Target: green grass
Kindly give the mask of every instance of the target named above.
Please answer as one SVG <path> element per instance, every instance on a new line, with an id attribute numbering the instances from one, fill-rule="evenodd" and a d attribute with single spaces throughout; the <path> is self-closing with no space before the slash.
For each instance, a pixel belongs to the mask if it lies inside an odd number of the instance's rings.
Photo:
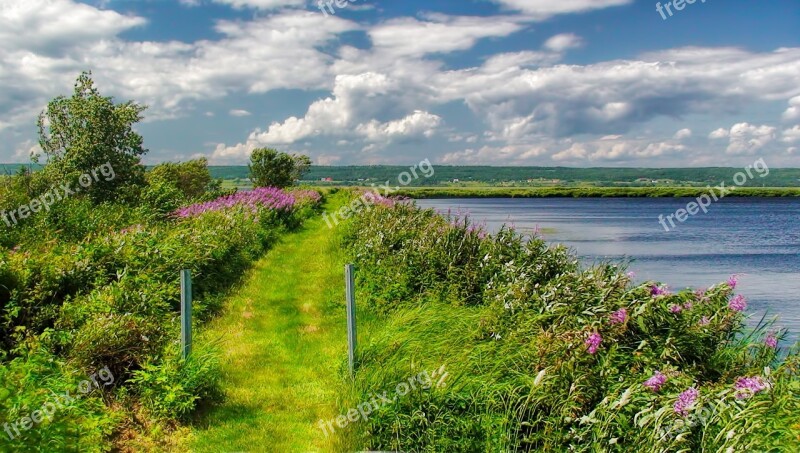
<path id="1" fill-rule="evenodd" d="M 192 430 L 187 442 L 190 450 L 199 452 L 278 451 L 330 451 L 330 442 L 317 426 L 318 420 L 336 417 L 335 409 L 342 373 L 341 367 L 345 353 L 344 309 L 340 310 L 344 296 L 342 270 L 332 233 L 320 218 L 315 218 L 297 233 L 289 234 L 254 267 L 243 286 L 228 301 L 225 313 L 208 327 L 203 335 L 223 338 L 223 388 L 226 401 L 210 410 Z"/>

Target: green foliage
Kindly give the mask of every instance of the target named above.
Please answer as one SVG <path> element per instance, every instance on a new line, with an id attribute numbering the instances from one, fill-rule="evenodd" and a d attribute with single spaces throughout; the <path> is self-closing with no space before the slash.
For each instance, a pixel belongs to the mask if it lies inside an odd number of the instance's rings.
<path id="1" fill-rule="evenodd" d="M 742 314 L 727 306 L 734 291 L 726 284 L 715 285 L 703 292 L 652 295 L 653 281 L 634 286 L 620 265 L 604 264 L 582 269 L 565 249 L 550 249 L 537 237 L 525 237 L 506 229 L 489 236 L 467 219 L 441 215 L 400 203 L 392 207 L 378 206 L 354 218 L 343 240 L 358 268 L 360 316 L 370 318 L 358 358 L 356 379 L 340 408 L 354 407 L 422 370 L 445 368 L 448 377 L 442 386 L 400 397 L 343 432 L 341 442 L 348 450 L 453 451 L 791 451 L 800 441 L 800 376 L 796 348 L 785 359 L 764 342 L 768 323 L 749 333 Z M 748 398 L 737 398 L 735 385 L 741 377 L 762 378 L 769 388 Z M 693 386 L 701 395 L 685 416 L 676 413 L 673 406 L 681 393 Z M 643 385 L 658 370 L 668 377 L 658 392 Z M 594 333 L 602 337 L 597 353 L 590 353 L 586 340 Z M 611 314 L 625 308 L 628 317 L 624 322 L 612 323 Z"/>
<path id="2" fill-rule="evenodd" d="M 143 148 L 143 139 L 132 127 L 142 119 L 142 112 L 147 108 L 131 101 L 116 105 L 112 98 L 101 96 L 91 77 L 91 73 L 85 72 L 78 77 L 72 97 L 60 96 L 51 101 L 38 120 L 40 146 L 47 157 L 47 162 L 44 171 L 53 184 L 76 183 L 81 175 L 88 174 L 106 164 L 110 164 L 114 174 L 113 178 L 99 178 L 84 191 L 96 202 L 110 201 L 118 197 L 124 188 L 143 184 L 144 169 L 139 159 L 148 151 Z"/>
<path id="3" fill-rule="evenodd" d="M 111 445 L 108 440 L 119 420 L 119 415 L 105 406 L 102 398 L 107 388 L 101 384 L 101 389 L 92 388 L 91 393 L 81 394 L 79 382 L 89 379 L 91 369 L 82 371 L 71 369 L 44 351 L 35 351 L 6 363 L 0 363 L 0 428 L 9 425 L 11 436 L 4 430 L 0 431 L 0 451 L 53 452 L 102 452 L 111 451 Z M 41 417 L 41 422 L 25 430 L 19 425 L 24 417 L 31 417 L 35 412 L 44 410 L 53 412 L 51 417 Z M 20 435 L 11 427 L 16 422 Z M 68 393 L 71 401 L 64 397 Z"/>
<path id="4" fill-rule="evenodd" d="M 250 173 L 250 177 L 255 187 L 274 187 L 283 188 L 291 186 L 307 172 L 311 164 L 310 160 L 307 156 L 301 155 L 291 155 L 267 148 L 260 148 L 253 151 L 251 157 L 249 167 Z"/>
<path id="5" fill-rule="evenodd" d="M 189 202 L 197 199 L 201 197 L 207 192 L 215 192 L 219 190 L 221 182 L 212 178 L 208 168 L 208 163 L 206 158 L 201 158 L 180 163 L 164 163 L 156 166 L 147 173 L 147 179 L 150 185 L 156 185 L 160 186 L 171 185 L 178 189 L 183 196 L 183 202 Z"/>
<path id="6" fill-rule="evenodd" d="M 196 348 L 187 360 L 181 359 L 176 348 L 170 348 L 164 357 L 159 357 L 143 365 L 141 369 L 134 371 L 131 381 L 135 386 L 146 409 L 159 419 L 182 420 L 191 414 L 201 400 L 219 397 L 218 385 L 221 378 L 217 352 Z"/>

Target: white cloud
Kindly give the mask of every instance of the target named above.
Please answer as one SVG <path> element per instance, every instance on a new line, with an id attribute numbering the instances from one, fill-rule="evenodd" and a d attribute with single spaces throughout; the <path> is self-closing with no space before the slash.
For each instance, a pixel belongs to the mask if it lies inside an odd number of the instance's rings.
<path id="1" fill-rule="evenodd" d="M 111 10 L 101 10 L 88 5 L 70 0 L 0 0 L 0 39 L 3 51 L 23 50 L 53 56 L 61 55 L 64 50 L 78 45 L 112 37 L 125 30 L 144 25 L 147 21 L 141 17 L 123 15 Z"/>
<path id="2" fill-rule="evenodd" d="M 683 140 L 691 137 L 692 135 L 692 130 L 687 128 L 685 128 L 678 131 L 677 131 L 673 137 L 676 140 Z"/>
<path id="3" fill-rule="evenodd" d="M 565 33 L 556 35 L 550 38 L 544 43 L 544 47 L 549 50 L 560 53 L 570 49 L 581 47 L 583 44 L 583 40 L 578 36 L 572 33 Z"/>
<path id="4" fill-rule="evenodd" d="M 253 149 L 260 146 L 291 145 L 316 136 L 327 136 L 339 138 L 361 139 L 370 146 L 364 149 L 371 151 L 380 149 L 391 143 L 430 138 L 441 123 L 442 118 L 424 111 L 418 110 L 398 120 L 381 122 L 375 118 L 379 113 L 387 112 L 387 104 L 400 105 L 399 99 L 405 95 L 398 88 L 397 82 L 382 74 L 374 73 L 337 76 L 332 96 L 312 103 L 302 118 L 290 117 L 282 122 L 274 122 L 264 131 L 257 129 L 250 134 L 246 142 L 230 146 L 218 145 L 213 154 L 214 159 L 229 159 L 245 157 Z"/>
<path id="5" fill-rule="evenodd" d="M 733 125 L 730 130 L 719 129 L 711 133 L 710 138 L 715 139 L 729 138 L 729 144 L 725 152 L 732 155 L 751 154 L 763 148 L 775 139 L 777 128 L 765 125 L 757 126 L 744 122 Z"/>
<path id="6" fill-rule="evenodd" d="M 329 88 L 332 77 L 328 68 L 335 58 L 320 49 L 343 32 L 359 28 L 358 24 L 337 18 L 326 18 L 318 13 L 292 10 L 246 21 L 218 21 L 214 27 L 223 37 L 215 41 L 203 40 L 192 43 L 176 42 L 127 42 L 115 36 L 120 32 L 142 23 L 143 19 L 124 16 L 66 0 L 33 0 L 47 5 L 35 10 L 23 7 L 24 18 L 18 22 L 10 13 L 18 14 L 14 8 L 0 9 L 0 38 L 0 115 L 4 121 L 0 128 L 23 127 L 34 123 L 36 115 L 48 98 L 69 92 L 75 76 L 81 71 L 91 67 L 101 92 L 125 99 L 133 99 L 151 106 L 146 115 L 147 121 L 171 118 L 187 113 L 194 101 L 222 98 L 233 92 L 265 93 L 277 88 L 310 89 Z M 43 26 L 49 21 L 58 24 L 57 13 L 66 16 L 62 28 Z M 17 22 L 30 25 L 23 29 Z M 12 40 L 3 34 L 16 35 Z M 78 29 L 89 31 L 73 32 Z"/>
<path id="7" fill-rule="evenodd" d="M 800 125 L 796 125 L 791 128 L 784 130 L 782 134 L 783 136 L 782 140 L 783 142 L 791 144 L 796 142 L 800 142 Z"/>
<path id="8" fill-rule="evenodd" d="M 241 109 L 233 109 L 229 111 L 229 115 L 236 117 L 243 117 L 250 116 L 251 112 Z"/>
<path id="9" fill-rule="evenodd" d="M 235 8 L 250 8 L 262 10 L 272 10 L 287 7 L 304 7 L 308 0 L 213 0 L 214 3 L 230 5 Z"/>
<path id="10" fill-rule="evenodd" d="M 800 96 L 796 96 L 789 101 L 789 107 L 783 114 L 782 119 L 788 122 L 798 120 L 800 120 Z"/>
<path id="11" fill-rule="evenodd" d="M 364 137 L 369 142 L 377 143 L 379 142 L 388 143 L 395 139 L 408 140 L 426 138 L 432 137 L 442 122 L 442 118 L 436 115 L 426 112 L 417 110 L 403 119 L 382 123 L 375 120 L 357 126 L 356 132 Z"/>
<path id="12" fill-rule="evenodd" d="M 535 18 L 540 19 L 545 19 L 560 14 L 580 13 L 598 9 L 602 9 L 615 6 L 626 5 L 634 0 L 492 0 L 496 3 L 499 3 L 507 8 L 529 14 Z"/>
<path id="13" fill-rule="evenodd" d="M 403 18 L 393 19 L 370 28 L 368 32 L 373 44 L 372 52 L 390 55 L 394 58 L 407 57 L 418 57 L 433 53 L 445 53 L 472 48 L 480 38 L 507 36 L 524 28 L 520 20 L 510 17 L 481 17 L 449 16 L 441 14 L 429 14 L 422 20 L 411 18 Z"/>
<path id="14" fill-rule="evenodd" d="M 724 128 L 718 128 L 710 133 L 709 136 L 710 139 L 721 139 L 729 137 L 729 133 L 728 129 Z"/>

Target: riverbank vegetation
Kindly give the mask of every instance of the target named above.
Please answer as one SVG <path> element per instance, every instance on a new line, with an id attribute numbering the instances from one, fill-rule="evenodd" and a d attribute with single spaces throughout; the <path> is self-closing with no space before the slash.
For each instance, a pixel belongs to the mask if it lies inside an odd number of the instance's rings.
<path id="1" fill-rule="evenodd" d="M 586 269 L 579 266 L 577 258 L 564 248 L 549 247 L 538 237 L 524 237 L 507 228 L 494 235 L 465 218 L 424 210 L 398 202 L 393 207 L 377 206 L 352 221 L 342 242 L 357 266 L 361 318 L 366 318 L 355 381 L 341 405 L 342 414 L 386 390 L 391 396 L 408 378 L 426 370 L 441 371 L 429 386 L 419 387 L 376 408 L 364 422 L 350 424 L 341 434 L 342 450 L 469 451 L 792 451 L 800 442 L 800 365 L 796 349 L 779 353 L 781 334 L 764 325 L 751 332 L 745 327 L 746 301 L 736 293 L 736 278 L 702 289 L 671 292 L 656 282 L 634 284 L 623 268 L 611 263 Z"/>

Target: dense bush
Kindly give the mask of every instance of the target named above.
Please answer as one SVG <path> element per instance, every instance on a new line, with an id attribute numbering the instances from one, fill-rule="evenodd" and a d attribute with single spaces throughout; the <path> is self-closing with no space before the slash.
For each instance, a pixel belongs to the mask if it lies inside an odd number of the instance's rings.
<path id="1" fill-rule="evenodd" d="M 375 318 L 358 355 L 359 368 L 351 395 L 342 402 L 343 413 L 424 369 L 447 369 L 442 385 L 400 397 L 371 414 L 366 422 L 350 425 L 340 440 L 345 449 L 422 451 L 790 451 L 800 444 L 800 365 L 796 349 L 781 359 L 780 332 L 771 332 L 766 324 L 751 332 L 745 327 L 744 298 L 735 294 L 736 278 L 701 291 L 688 290 L 673 294 L 652 281 L 634 286 L 622 267 L 610 263 L 582 269 L 576 258 L 561 248 L 548 248 L 540 238 L 522 236 L 507 228 L 492 236 L 465 219 L 399 203 L 392 207 L 378 206 L 359 215 L 350 225 L 343 241 L 357 264 L 362 315 Z"/>

